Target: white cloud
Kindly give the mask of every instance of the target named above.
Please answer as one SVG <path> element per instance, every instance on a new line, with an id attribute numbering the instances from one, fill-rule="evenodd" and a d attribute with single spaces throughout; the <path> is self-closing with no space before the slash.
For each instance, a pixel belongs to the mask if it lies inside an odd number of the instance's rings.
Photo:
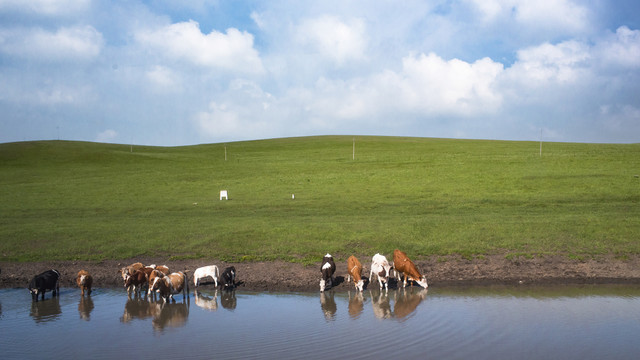
<path id="1" fill-rule="evenodd" d="M 494 87 L 496 79 L 503 71 L 503 65 L 486 58 L 470 63 L 457 59 L 447 61 L 432 53 L 431 53 L 427 55 L 410 56 L 403 58 L 403 72 L 401 84 L 403 99 L 407 106 L 428 114 L 447 113 L 468 115 L 493 111 L 500 106 L 502 100 L 500 95 Z"/>
<path id="2" fill-rule="evenodd" d="M 352 19 L 347 22 L 341 21 L 338 17 L 325 15 L 317 18 L 309 19 L 302 21 L 297 30 L 296 35 L 298 42 L 305 46 L 309 46 L 323 57 L 330 59 L 339 65 L 351 60 L 360 60 L 365 58 L 365 53 L 367 42 L 365 33 L 366 29 L 364 21 L 360 19 Z"/>
<path id="3" fill-rule="evenodd" d="M 532 26 L 543 28 L 550 28 L 548 27 L 563 29 L 571 31 L 583 31 L 589 24 L 589 13 L 586 8 L 569 0 L 538 0 L 534 1 L 524 0 L 520 0 L 515 2 L 515 17 L 520 22 Z"/>
<path id="4" fill-rule="evenodd" d="M 111 129 L 108 129 L 104 131 L 99 133 L 96 138 L 95 141 L 105 143 L 114 141 L 118 136 L 117 132 Z"/>
<path id="5" fill-rule="evenodd" d="M 197 22 L 191 21 L 177 23 L 154 30 L 139 31 L 135 36 L 138 42 L 147 47 L 159 55 L 172 59 L 179 59 L 197 65 L 247 73 L 261 73 L 264 69 L 258 53 L 253 47 L 253 36 L 246 32 L 242 32 L 234 28 L 227 29 L 226 34 L 214 30 L 208 34 L 202 33 Z"/>
<path id="6" fill-rule="evenodd" d="M 64 15 L 81 11 L 87 9 L 91 2 L 91 0 L 28 0 L 30 1 L 22 0 L 0 0 L 0 9 L 16 10 L 23 12 L 28 12 L 46 15 Z"/>
<path id="7" fill-rule="evenodd" d="M 618 28 L 614 36 L 609 37 L 597 45 L 597 50 L 598 54 L 605 64 L 611 66 L 620 66 L 624 68 L 636 68 L 640 67 L 640 30 L 632 30 L 625 26 Z"/>
<path id="8" fill-rule="evenodd" d="M 179 90 L 181 86 L 179 77 L 174 71 L 164 66 L 156 65 L 146 72 L 145 74 L 147 78 L 151 83 L 155 90 L 164 91 L 168 91 Z"/>
<path id="9" fill-rule="evenodd" d="M 588 9 L 580 4 L 570 0 L 538 0 L 534 1 L 526 0 L 467 0 L 478 12 L 481 15 L 480 20 L 486 23 L 512 18 L 521 25 L 546 31 L 552 30 L 557 31 L 579 32 L 585 30 L 589 25 L 590 13 Z"/>
<path id="10" fill-rule="evenodd" d="M 206 138 L 228 138 L 239 139 L 262 138 L 273 136 L 284 126 L 277 121 L 288 120 L 278 115 L 278 111 L 283 108 L 274 107 L 276 100 L 271 94 L 262 90 L 258 84 L 245 80 L 238 79 L 231 82 L 226 92 L 217 95 L 217 99 L 209 103 L 207 110 L 196 113 L 194 117 L 196 125 Z"/>
<path id="11" fill-rule="evenodd" d="M 508 70 L 514 80 L 529 88 L 533 87 L 544 86 L 551 84 L 563 84 L 572 83 L 582 78 L 586 75 L 591 57 L 590 49 L 586 44 L 571 40 L 554 45 L 547 43 L 541 45 L 520 50 L 517 54 L 517 62 Z"/>
<path id="12" fill-rule="evenodd" d="M 68 60 L 77 59 L 84 60 L 94 58 L 99 55 L 104 43 L 101 33 L 91 26 L 60 27 L 55 33 L 38 28 L 26 28 L 0 29 L 0 51 L 11 55 L 29 58 L 35 60 Z"/>

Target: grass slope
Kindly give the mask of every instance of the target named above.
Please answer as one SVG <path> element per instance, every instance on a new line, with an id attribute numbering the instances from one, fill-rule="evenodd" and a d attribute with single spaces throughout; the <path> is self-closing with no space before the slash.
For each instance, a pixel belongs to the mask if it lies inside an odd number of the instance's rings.
<path id="1" fill-rule="evenodd" d="M 389 253 L 399 247 L 414 256 L 459 254 L 469 256 L 496 253 L 523 255 L 558 253 L 579 257 L 606 254 L 627 255 L 640 253 L 640 144 L 599 144 L 545 143 L 541 157 L 536 142 L 488 141 L 382 137 L 356 137 L 355 161 L 352 157 L 352 136 L 326 136 L 253 141 L 169 148 L 58 141 L 29 142 L 0 144 L 0 260 L 16 261 L 131 258 L 138 256 L 167 256 L 177 258 L 210 257 L 234 261 L 280 259 L 307 262 L 318 261 L 325 252 L 344 257 L 353 254 Z M 218 191 L 228 189 L 230 201 L 219 201 Z"/>

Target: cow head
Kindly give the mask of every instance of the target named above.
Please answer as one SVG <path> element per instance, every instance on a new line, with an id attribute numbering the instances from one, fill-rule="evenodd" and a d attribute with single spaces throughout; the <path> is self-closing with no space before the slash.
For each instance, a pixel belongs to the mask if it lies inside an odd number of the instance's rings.
<path id="1" fill-rule="evenodd" d="M 39 290 L 36 288 L 29 288 L 30 293 L 32 297 L 32 300 L 36 301 L 38 300 Z"/>
<path id="2" fill-rule="evenodd" d="M 416 282 L 421 286 L 426 289 L 428 286 L 426 276 L 422 276 L 419 280 L 417 279 L 416 278 Z"/>
<path id="3" fill-rule="evenodd" d="M 356 289 L 362 292 L 363 290 L 364 282 L 363 280 L 359 280 L 355 285 Z"/>
<path id="4" fill-rule="evenodd" d="M 323 278 L 321 281 L 320 279 L 320 291 L 323 292 L 324 292 L 324 291 L 326 287 L 326 282 Z"/>

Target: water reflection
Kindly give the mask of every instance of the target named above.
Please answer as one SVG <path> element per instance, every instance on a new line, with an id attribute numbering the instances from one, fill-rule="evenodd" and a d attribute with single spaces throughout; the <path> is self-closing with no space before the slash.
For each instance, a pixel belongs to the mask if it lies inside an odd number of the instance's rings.
<path id="1" fill-rule="evenodd" d="M 221 299 L 220 299 L 222 307 L 228 310 L 232 310 L 236 309 L 237 303 L 237 301 L 235 289 L 231 290 L 225 290 L 221 292 Z"/>
<path id="2" fill-rule="evenodd" d="M 333 355 L 361 358 L 391 358 L 401 351 L 404 357 L 478 359 L 533 359 L 636 358 L 640 350 L 640 287 L 636 285 L 607 291 L 603 286 L 560 289 L 515 288 L 509 289 L 430 288 L 428 292 L 418 287 L 380 292 L 375 286 L 365 292 L 285 293 L 217 292 L 213 289 L 198 289 L 193 298 L 197 305 L 191 309 L 188 301 L 165 304 L 161 301 L 129 300 L 122 289 L 103 289 L 81 302 L 79 291 L 62 291 L 59 298 L 32 303 L 23 289 L 0 289 L 0 301 L 3 307 L 0 328 L 7 329 L 0 337 L 3 358 L 13 359 L 32 358 L 35 343 L 61 358 L 86 358 L 91 357 L 124 358 L 148 348 L 167 358 L 191 357 L 196 358 L 318 358 L 327 355 L 327 343 Z M 374 329 L 381 334 L 416 333 L 412 338 L 393 336 L 354 336 L 354 329 Z M 236 293 L 241 303 L 241 311 L 218 311 L 223 296 L 228 307 L 237 307 Z M 108 342 L 84 341 L 103 338 Z M 320 302 L 322 314 L 317 311 Z"/>
<path id="3" fill-rule="evenodd" d="M 217 288 L 212 296 L 208 296 L 201 292 L 196 289 L 194 293 L 195 304 L 200 307 L 206 310 L 213 311 L 217 311 L 218 307 L 217 294 Z"/>
<path id="4" fill-rule="evenodd" d="M 153 312 L 158 310 L 156 306 L 157 302 L 152 301 L 148 301 L 140 298 L 128 298 L 127 303 L 126 301 L 123 316 L 119 319 L 123 323 L 127 323 L 132 321 L 136 319 L 140 320 L 144 320 L 148 318 L 153 317 Z"/>
<path id="5" fill-rule="evenodd" d="M 139 298 L 128 298 L 124 308 L 124 312 L 120 320 L 123 323 L 128 323 L 134 320 L 146 320 L 150 318 L 154 329 L 161 331 L 168 327 L 176 328 L 184 326 L 187 322 L 189 311 L 189 301 L 187 297 L 183 302 L 165 303 L 162 299 L 154 300 L 147 300 Z"/>
<path id="6" fill-rule="evenodd" d="M 326 320 L 329 321 L 335 320 L 335 315 L 337 311 L 337 306 L 335 300 L 333 290 L 328 292 L 320 292 L 320 298 L 321 308 Z"/>
<path id="7" fill-rule="evenodd" d="M 414 314 L 419 304 L 426 299 L 427 293 L 427 289 L 415 287 L 405 288 L 392 291 L 380 291 L 379 289 L 369 290 L 372 303 L 373 312 L 376 318 L 381 319 L 393 319 L 404 320 Z M 351 298 L 349 304 L 351 315 Z"/>
<path id="8" fill-rule="evenodd" d="M 85 296 L 81 296 L 80 299 L 78 306 L 78 311 L 81 319 L 88 321 L 90 320 L 90 315 L 94 308 L 94 303 L 90 295 Z"/>
<path id="9" fill-rule="evenodd" d="M 366 299 L 364 297 L 363 292 L 357 290 L 353 296 L 351 292 L 348 293 L 348 310 L 349 316 L 353 319 L 359 318 L 362 313 L 364 309 L 364 303 Z"/>
<path id="10" fill-rule="evenodd" d="M 152 308 L 154 305 L 156 310 L 151 312 L 154 314 L 152 322 L 154 330 L 161 331 L 168 327 L 172 328 L 176 328 L 185 326 L 187 322 L 189 314 L 189 301 L 181 303 L 165 303 L 157 302 L 152 304 Z"/>
<path id="11" fill-rule="evenodd" d="M 410 315 L 414 314 L 419 304 L 426 298 L 428 290 L 423 288 L 412 287 L 408 289 L 401 289 L 396 291 L 395 293 L 394 314 L 395 318 L 401 319 L 403 320 Z"/>
<path id="12" fill-rule="evenodd" d="M 392 315 L 390 302 L 390 298 L 387 291 L 381 291 L 378 289 L 374 290 L 369 290 L 370 298 L 371 296 L 372 302 L 373 312 L 376 318 L 381 319 L 389 319 Z"/>
<path id="13" fill-rule="evenodd" d="M 31 307 L 30 316 L 38 323 L 42 323 L 46 322 L 55 321 L 59 317 L 62 312 L 60 304 L 60 297 L 56 296 L 42 301 L 36 302 L 31 302 Z"/>

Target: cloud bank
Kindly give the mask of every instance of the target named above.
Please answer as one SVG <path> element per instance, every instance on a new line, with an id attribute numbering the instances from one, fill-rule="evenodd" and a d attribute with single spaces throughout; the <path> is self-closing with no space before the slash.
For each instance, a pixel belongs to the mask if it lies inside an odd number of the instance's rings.
<path id="1" fill-rule="evenodd" d="M 276 137 L 327 134 L 362 134 L 530 140 L 539 138 L 541 129 L 547 141 L 640 142 L 640 31 L 637 23 L 629 22 L 627 12 L 639 9 L 633 2 L 522 1 L 510 0 L 409 1 L 398 5 L 380 1 L 324 2 L 310 6 L 290 1 L 240 2 L 234 6 L 204 0 L 198 7 L 166 3 L 73 1 L 29 3 L 1 0 L 0 9 L 0 63 L 0 110 L 3 114 L 0 141 L 53 138 L 55 133 L 71 139 L 161 145 L 176 145 Z"/>

